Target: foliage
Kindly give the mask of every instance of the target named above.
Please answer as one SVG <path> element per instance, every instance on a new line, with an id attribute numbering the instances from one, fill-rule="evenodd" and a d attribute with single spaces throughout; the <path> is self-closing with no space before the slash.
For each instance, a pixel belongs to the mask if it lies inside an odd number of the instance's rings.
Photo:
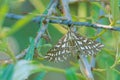
<path id="1" fill-rule="evenodd" d="M 0 80 L 49 80 L 47 79 L 52 80 L 52 79 L 56 80 L 86 80 L 86 78 L 80 73 L 79 69 L 79 65 L 74 58 L 71 58 L 71 60 L 66 61 L 62 63 L 53 63 L 42 59 L 41 57 L 43 57 L 52 45 L 56 44 L 58 41 L 67 31 L 64 27 L 66 27 L 65 25 L 55 24 L 49 24 L 48 28 L 46 33 L 48 34 L 51 40 L 49 41 L 45 40 L 44 38 L 40 40 L 38 47 L 37 55 L 34 56 L 35 47 L 34 44 L 34 38 L 36 35 L 36 33 L 40 26 L 36 23 L 31 22 L 32 18 L 33 18 L 37 15 L 41 15 L 46 9 L 49 2 L 48 0 L 32 0 L 28 1 L 22 0 L 0 0 Z M 90 38 L 97 39 L 99 38 L 101 42 L 105 45 L 104 49 L 98 54 L 96 56 L 96 65 L 94 69 L 93 68 L 93 72 L 95 79 L 96 80 L 120 80 L 120 71 L 119 73 L 120 67 L 120 36 L 120 32 L 116 32 L 107 30 L 101 30 L 90 28 L 81 27 L 78 29 L 78 33 L 82 35 Z M 101 4 L 98 2 L 79 2 L 71 3 L 70 6 L 73 20 L 90 22 L 93 23 L 98 23 L 113 26 L 120 26 L 120 0 L 110 0 L 110 3 L 109 1 L 105 2 L 105 7 Z M 20 11 L 19 15 L 27 11 L 26 7 L 29 9 L 28 13 L 32 13 L 32 15 L 30 14 L 25 15 L 25 17 L 21 19 L 16 21 L 17 20 L 8 19 L 5 17 L 7 13 L 12 12 L 16 13 Z M 24 58 L 21 58 L 25 60 L 17 60 L 16 57 L 20 52 L 15 46 L 19 46 L 21 51 L 29 46 L 28 52 L 27 53 Z M 10 44 L 11 43 L 9 39 L 10 37 L 15 39 L 18 44 L 14 43 Z M 6 64 L 5 65 L 4 60 L 10 60 L 14 62 L 12 63 Z M 13 6 L 19 9 L 14 11 Z M 18 3 L 16 4 L 14 6 L 14 3 Z M 77 17 L 76 16 L 76 12 L 77 14 L 78 12 Z M 73 7 L 78 7 L 76 8 Z"/>

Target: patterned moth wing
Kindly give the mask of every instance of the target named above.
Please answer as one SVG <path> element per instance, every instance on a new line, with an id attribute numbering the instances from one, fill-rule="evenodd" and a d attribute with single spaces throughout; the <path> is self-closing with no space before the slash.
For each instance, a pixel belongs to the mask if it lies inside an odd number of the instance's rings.
<path id="1" fill-rule="evenodd" d="M 98 42 L 87 38 L 80 35 L 76 33 L 71 31 L 71 35 L 74 39 L 75 43 L 77 46 L 78 52 L 82 53 L 80 54 L 89 55 L 94 55 L 100 51 L 104 46 L 104 45 Z"/>
<path id="2" fill-rule="evenodd" d="M 63 61 L 67 59 L 67 57 L 71 55 L 71 52 L 74 56 L 75 54 L 73 53 L 77 53 L 79 52 L 80 54 L 87 55 L 94 55 L 101 50 L 101 48 L 105 45 L 103 45 L 100 43 L 90 39 L 83 37 L 76 33 L 72 31 L 68 31 L 68 33 L 60 39 L 58 43 L 51 49 L 49 51 L 45 57 L 47 59 L 50 61 L 59 62 L 59 61 Z"/>
<path id="3" fill-rule="evenodd" d="M 67 34 L 63 36 L 53 48 L 48 51 L 45 57 L 45 59 L 49 60 L 50 61 L 57 62 L 61 62 L 67 59 L 67 58 L 70 54 L 69 46 L 68 46 L 67 42 L 68 38 Z"/>

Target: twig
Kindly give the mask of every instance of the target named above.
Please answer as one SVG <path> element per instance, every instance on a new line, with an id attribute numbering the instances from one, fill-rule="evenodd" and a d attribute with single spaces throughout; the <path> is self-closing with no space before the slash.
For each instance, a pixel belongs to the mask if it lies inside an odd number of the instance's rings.
<path id="1" fill-rule="evenodd" d="M 38 34 L 35 39 L 35 46 L 36 48 L 39 41 L 40 40 L 42 35 L 45 31 L 46 30 L 48 25 L 49 19 L 45 19 L 45 16 L 44 18 L 43 16 L 44 19 L 41 20 L 43 20 L 41 24 L 42 24 L 42 26 L 39 32 L 38 33 Z M 48 9 L 47 7 L 47 13 L 48 11 L 47 16 L 53 15 L 52 14 L 57 5 L 58 1 L 56 0 L 52 0 L 52 2 L 51 0 L 52 4 Z M 53 1 L 54 1 L 54 2 L 53 3 Z"/>
<path id="2" fill-rule="evenodd" d="M 86 79 L 90 80 L 94 80 L 93 74 L 92 74 L 91 70 L 91 66 L 87 60 L 87 59 L 83 54 L 81 55 L 80 53 L 79 57 L 81 58 L 78 58 L 78 61 L 80 65 L 80 70 L 82 74 L 86 77 Z M 61 0 L 62 2 L 61 1 L 63 8 L 63 12 L 65 16 L 67 19 L 72 21 L 72 18 L 69 10 L 71 9 L 69 9 L 68 0 Z M 71 26 L 72 30 L 76 31 L 75 25 L 73 28 Z M 71 25 L 71 24 L 70 23 L 70 25 Z"/>
<path id="3" fill-rule="evenodd" d="M 116 31 L 120 31 L 120 26 L 111 26 L 99 24 L 94 24 L 87 22 L 76 22 L 62 18 L 61 18 L 58 19 L 58 16 L 56 20 L 54 16 L 54 19 L 50 19 L 50 17 L 48 18 L 48 17 L 44 15 L 44 16 L 47 20 L 47 18 L 49 19 L 49 23 L 63 24 L 66 25 L 72 25 L 70 24 L 75 25 L 81 27 L 81 26 L 88 27 L 97 28 L 101 29 L 99 28 L 104 29 Z M 6 15 L 7 18 L 14 19 L 18 20 L 24 17 L 24 16 L 11 13 L 10 13 Z M 34 18 L 31 20 L 34 22 L 40 23 L 40 22 L 42 18 L 42 16 L 39 16 Z"/>
<path id="4" fill-rule="evenodd" d="M 83 55 L 79 55 L 80 59 L 79 58 L 80 69 L 83 75 L 89 80 L 94 80 L 94 78 L 91 70 L 91 66 L 88 61 L 86 57 Z"/>
<path id="5" fill-rule="evenodd" d="M 44 18 L 46 17 L 41 17 L 39 23 L 40 21 L 42 25 L 39 26 L 41 27 L 40 30 L 38 32 L 37 36 L 36 34 L 34 45 L 36 49 L 37 47 L 37 45 L 42 36 L 43 33 L 44 35 L 45 30 L 46 30 L 48 25 L 49 19 Z M 47 15 L 47 16 L 51 15 L 53 11 L 57 5 L 57 0 L 51 0 L 51 1 L 48 7 L 44 13 L 43 14 L 43 15 Z M 29 50 L 29 45 L 28 48 L 27 48 L 17 56 L 16 57 L 17 60 L 24 57 Z M 16 16 L 16 19 L 20 19 L 24 17 L 25 16 L 15 15 L 14 17 L 14 14 L 11 14 L 6 16 L 10 18 L 11 16 L 11 18 L 15 18 Z M 5 64 L 13 62 L 13 60 L 11 59 L 7 60 L 4 60 L 0 61 L 0 63 L 4 63 Z M 54 2 L 53 3 L 53 1 L 54 1 Z M 34 19 L 33 18 L 33 20 L 34 20 Z"/>

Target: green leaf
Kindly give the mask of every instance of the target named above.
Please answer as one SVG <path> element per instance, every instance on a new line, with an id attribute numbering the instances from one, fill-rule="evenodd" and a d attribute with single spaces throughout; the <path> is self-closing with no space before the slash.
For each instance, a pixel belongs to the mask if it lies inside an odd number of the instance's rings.
<path id="1" fill-rule="evenodd" d="M 7 41 L 6 39 L 0 39 L 0 51 L 2 52 L 6 52 L 7 48 L 8 48 Z"/>
<path id="2" fill-rule="evenodd" d="M 42 71 L 39 66 L 40 65 L 35 64 L 31 61 L 25 60 L 20 60 L 15 66 L 14 72 L 12 80 L 26 80 L 31 74 L 36 73 Z"/>
<path id="3" fill-rule="evenodd" d="M 120 12 L 119 7 L 119 0 L 110 0 L 110 2 L 111 10 L 114 21 L 118 20 L 119 17 L 120 19 L 120 14 L 119 16 Z"/>
<path id="4" fill-rule="evenodd" d="M 113 62 L 114 64 L 114 59 L 111 55 L 104 51 L 103 51 L 99 54 L 100 55 L 96 57 L 96 60 L 98 64 L 99 62 L 98 66 L 101 68 L 106 68 L 106 66 L 112 66 Z M 108 60 L 108 58 L 109 58 L 109 59 Z"/>
<path id="5" fill-rule="evenodd" d="M 24 28 L 24 25 L 28 23 L 28 22 L 32 20 L 33 17 L 34 19 L 34 15 L 30 15 L 30 14 L 21 19 L 17 21 L 7 33 L 4 33 L 4 35 L 0 35 L 0 39 L 2 37 L 3 38 L 8 36 L 16 32 L 22 28 L 23 26 Z M 34 14 L 34 12 L 32 13 Z"/>
<path id="6" fill-rule="evenodd" d="M 67 80 L 78 80 L 77 75 L 76 77 L 75 70 L 73 69 L 67 69 L 66 72 L 66 76 Z"/>
<path id="7" fill-rule="evenodd" d="M 99 16 L 100 8 L 98 5 L 100 4 L 96 2 L 94 2 L 93 4 L 92 2 L 91 11 L 91 16 L 94 21 L 97 21 Z"/>
<path id="8" fill-rule="evenodd" d="M 6 0 L 3 0 L 1 5 L 0 8 L 0 30 L 1 28 L 2 25 L 7 12 L 8 12 L 8 5 Z"/>
<path id="9" fill-rule="evenodd" d="M 44 76 L 45 78 L 46 72 L 44 71 L 42 72 L 40 72 L 36 77 L 36 78 L 33 79 L 35 80 L 43 80 Z"/>
<path id="10" fill-rule="evenodd" d="M 8 56 L 13 59 L 14 62 L 16 62 L 16 60 L 15 56 L 13 52 L 10 48 L 9 41 L 8 40 L 10 39 L 7 38 L 3 38 L 5 39 L 0 39 L 0 55 L 3 57 L 0 57 L 0 58 L 4 59 L 8 58 Z"/>
<path id="11" fill-rule="evenodd" d="M 37 10 L 41 13 L 42 13 L 45 8 L 45 7 L 41 1 L 37 0 L 29 0 L 31 3 L 36 9 Z"/>
<path id="12" fill-rule="evenodd" d="M 25 59 L 28 60 L 32 60 L 34 55 L 34 39 L 32 38 L 30 38 L 30 45 L 27 53 L 26 54 Z"/>
<path id="13" fill-rule="evenodd" d="M 3 72 L 1 78 L 0 76 L 0 80 L 12 80 L 13 71 L 14 69 L 14 65 L 13 64 L 9 64 L 6 68 L 4 68 L 2 72 Z"/>

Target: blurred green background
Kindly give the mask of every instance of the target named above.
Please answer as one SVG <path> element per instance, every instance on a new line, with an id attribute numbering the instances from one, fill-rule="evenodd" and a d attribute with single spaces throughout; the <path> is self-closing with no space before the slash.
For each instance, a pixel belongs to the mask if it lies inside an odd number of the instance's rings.
<path id="1" fill-rule="evenodd" d="M 96 66 L 94 71 L 93 69 L 93 75 L 94 73 L 95 80 L 120 80 L 120 71 L 119 73 L 120 67 L 119 63 L 120 61 L 120 36 L 120 32 L 118 32 L 107 30 L 100 30 L 100 35 L 97 31 L 97 29 L 90 28 L 86 27 L 82 27 L 78 28 L 78 33 L 89 38 L 95 39 L 100 38 L 100 42 L 102 42 L 105 46 L 103 50 L 97 55 L 96 56 Z M 82 0 L 84 1 L 70 3 L 70 9 L 73 21 L 80 21 L 85 22 L 85 21 L 93 23 L 99 23 L 107 25 L 116 26 L 120 26 L 120 22 L 119 24 L 120 18 L 120 0 L 103 0 L 100 2 L 89 2 Z M 39 61 L 37 64 L 44 64 L 44 66 L 49 66 L 55 68 L 61 69 L 65 70 L 62 72 L 56 70 L 58 69 L 45 68 L 46 70 L 42 69 L 40 73 L 39 69 L 40 67 L 33 71 L 29 72 L 30 77 L 26 80 L 70 80 L 68 79 L 75 80 L 86 80 L 81 78 L 75 79 L 69 78 L 69 76 L 73 73 L 69 74 L 63 72 L 68 70 L 67 69 L 75 68 L 77 70 L 72 73 L 80 72 L 79 68 L 79 64 L 78 64 L 76 59 L 72 58 L 64 62 L 60 63 L 54 63 L 43 60 L 44 61 Z M 13 43 L 9 45 L 12 49 L 13 50 L 12 52 L 16 55 L 20 53 L 22 51 L 30 45 L 29 38 L 31 37 L 35 37 L 39 28 L 39 24 L 31 21 L 24 25 L 19 29 L 9 36 L 11 39 L 8 39 L 8 43 Z M 9 9 L 7 13 L 14 13 L 24 15 L 28 15 L 26 14 L 31 13 L 36 10 L 37 11 L 36 15 L 40 14 L 40 15 L 44 12 L 50 1 L 48 0 L 9 0 L 7 6 Z M 48 33 L 49 31 L 51 37 L 51 41 L 49 44 L 55 45 L 57 42 L 66 32 L 65 28 L 62 27 L 66 25 L 54 24 L 50 23 L 48 27 Z M 21 71 L 14 75 L 15 73 L 13 69 L 13 72 L 8 70 L 8 69 L 12 70 L 15 66 L 15 64 L 10 65 L 0 64 L 1 65 L 0 70 L 0 77 L 4 80 L 11 80 L 10 76 L 10 72 L 16 77 L 16 75 L 18 76 L 20 72 L 22 77 L 24 75 L 21 73 L 25 71 L 22 67 L 27 68 L 28 68 L 32 65 L 28 66 L 27 66 L 26 62 L 23 61 L 24 65 L 20 67 Z M 2 28 L 6 28 L 12 29 L 13 23 L 14 25 L 17 21 L 17 20 L 5 18 L 2 25 L 0 25 L 0 30 L 2 33 Z M 45 47 L 40 53 L 45 54 L 47 48 Z M 1 4 L 0 8 L 2 9 L 4 0 L 0 0 L 0 4 Z M 2 57 L 2 59 L 6 59 L 6 56 L 2 56 L 5 54 L 0 54 Z M 3 53 L 7 53 L 3 50 L 3 49 L 0 49 L 4 51 L 0 52 Z M 22 65 L 22 62 L 18 64 Z M 36 63 L 31 64 L 36 65 Z M 6 77 L 4 75 L 7 73 Z M 113 17 L 111 19 L 110 15 L 111 16 Z M 19 69 L 18 67 L 15 68 Z M 27 70 L 26 68 L 26 72 L 27 72 Z M 98 33 L 99 35 L 96 34 Z M 33 72 L 34 74 L 31 73 Z"/>

